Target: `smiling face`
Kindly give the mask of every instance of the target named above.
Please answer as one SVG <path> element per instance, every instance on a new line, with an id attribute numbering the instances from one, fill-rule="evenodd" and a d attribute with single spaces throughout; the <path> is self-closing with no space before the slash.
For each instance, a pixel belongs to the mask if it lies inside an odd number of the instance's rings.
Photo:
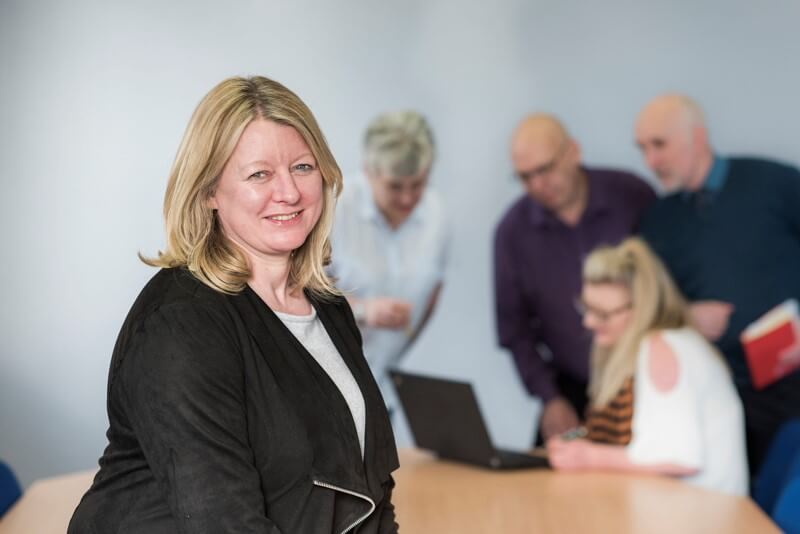
<path id="1" fill-rule="evenodd" d="M 301 246 L 318 221 L 323 208 L 323 179 L 313 155 L 303 138 L 294 128 L 263 119 L 255 119 L 246 127 L 222 172 L 209 204 L 215 210 L 225 236 L 241 248 L 251 261 L 288 261 L 291 252 Z"/>

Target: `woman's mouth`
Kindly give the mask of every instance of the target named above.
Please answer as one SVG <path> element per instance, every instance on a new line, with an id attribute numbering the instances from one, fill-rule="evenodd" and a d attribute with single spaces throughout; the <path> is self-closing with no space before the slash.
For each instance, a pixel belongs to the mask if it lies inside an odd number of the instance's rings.
<path id="1" fill-rule="evenodd" d="M 283 224 L 297 219 L 303 210 L 299 210 L 291 213 L 271 215 L 266 217 L 268 220 Z"/>

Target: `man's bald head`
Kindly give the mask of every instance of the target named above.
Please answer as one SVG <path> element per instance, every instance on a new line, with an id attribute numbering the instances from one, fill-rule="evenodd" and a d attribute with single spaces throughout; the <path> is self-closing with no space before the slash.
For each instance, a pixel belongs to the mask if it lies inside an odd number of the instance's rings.
<path id="1" fill-rule="evenodd" d="M 639 117 L 639 121 L 645 120 L 652 121 L 670 121 L 678 127 L 689 128 L 696 126 L 705 126 L 704 114 L 698 104 L 692 99 L 686 95 L 675 93 L 671 93 L 658 96 L 649 102 L 641 111 Z"/>
<path id="2" fill-rule="evenodd" d="M 523 183 L 528 194 L 545 208 L 557 214 L 574 206 L 581 193 L 580 150 L 563 125 L 557 118 L 549 114 L 540 113 L 527 116 L 521 121 L 514 131 L 511 141 L 511 156 L 515 171 Z"/>
<path id="3" fill-rule="evenodd" d="M 543 113 L 528 115 L 521 121 L 515 130 L 512 139 L 512 158 L 515 153 L 532 150 L 541 150 L 561 146 L 569 137 L 565 127 L 555 116 Z"/>
<path id="4" fill-rule="evenodd" d="M 646 163 L 657 176 L 668 191 L 681 190 L 695 190 L 701 186 L 713 158 L 708 139 L 703 112 L 694 100 L 683 94 L 665 94 L 655 98 L 644 107 L 637 118 L 635 129 L 636 142 L 642 152 Z"/>

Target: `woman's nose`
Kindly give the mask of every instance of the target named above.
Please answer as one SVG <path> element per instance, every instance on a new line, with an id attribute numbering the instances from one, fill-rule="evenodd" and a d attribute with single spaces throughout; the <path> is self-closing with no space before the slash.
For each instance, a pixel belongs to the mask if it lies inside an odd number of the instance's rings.
<path id="1" fill-rule="evenodd" d="M 278 172 L 274 183 L 274 187 L 272 196 L 274 201 L 290 204 L 296 203 L 300 198 L 300 192 L 298 188 L 293 175 L 286 169 Z"/>

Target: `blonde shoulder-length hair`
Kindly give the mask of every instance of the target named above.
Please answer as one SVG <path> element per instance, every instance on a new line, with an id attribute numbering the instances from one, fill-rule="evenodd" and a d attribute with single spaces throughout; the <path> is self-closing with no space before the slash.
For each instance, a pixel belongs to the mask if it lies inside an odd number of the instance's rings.
<path id="1" fill-rule="evenodd" d="M 634 374 L 639 347 L 644 338 L 651 332 L 664 329 L 682 328 L 688 324 L 688 313 L 687 304 L 661 262 L 640 238 L 628 238 L 617 246 L 597 248 L 585 260 L 583 271 L 583 284 L 612 284 L 621 286 L 629 290 L 631 302 L 631 321 L 618 341 L 613 347 L 592 346 L 589 393 L 592 406 L 601 407 L 607 404 L 617 393 L 626 379 Z"/>
<path id="2" fill-rule="evenodd" d="M 207 203 L 215 190 L 221 173 L 247 125 L 253 120 L 262 119 L 293 127 L 304 139 L 317 162 L 323 181 L 323 205 L 320 218 L 302 245 L 291 254 L 288 286 L 294 289 L 305 289 L 320 298 L 329 298 L 340 294 L 324 270 L 330 259 L 330 236 L 336 199 L 342 188 L 341 172 L 311 111 L 297 95 L 279 83 L 261 76 L 248 77 L 233 77 L 222 81 L 203 98 L 191 117 L 171 170 L 163 207 L 166 230 L 166 249 L 155 258 L 139 257 L 148 265 L 167 268 L 185 267 L 198 279 L 215 290 L 230 294 L 242 291 L 252 274 L 244 253 L 234 243 L 225 237 L 215 212 Z"/>

